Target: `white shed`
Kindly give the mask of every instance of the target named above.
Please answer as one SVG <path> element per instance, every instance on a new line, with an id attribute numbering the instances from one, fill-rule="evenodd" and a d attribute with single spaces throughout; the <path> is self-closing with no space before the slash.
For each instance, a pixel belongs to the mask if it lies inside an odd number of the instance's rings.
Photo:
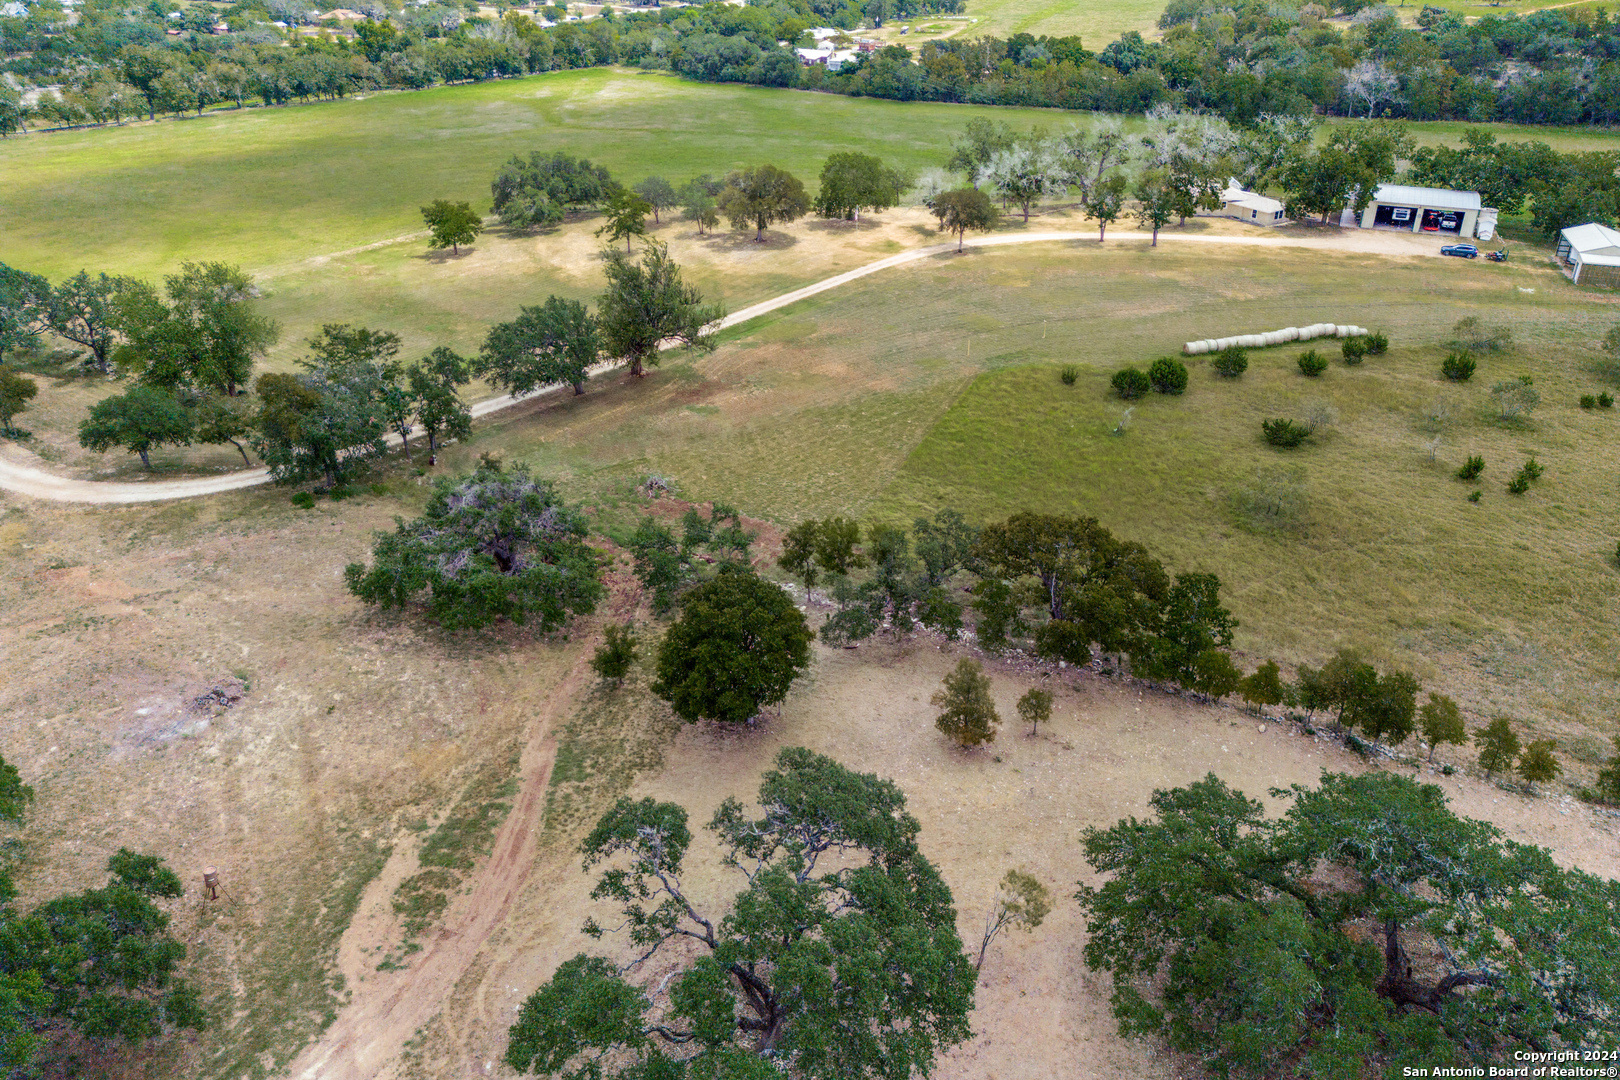
<path id="1" fill-rule="evenodd" d="M 1379 185 L 1357 224 L 1362 228 L 1386 228 L 1470 238 L 1474 237 L 1482 203 L 1478 192 L 1391 184 Z"/>
<path id="2" fill-rule="evenodd" d="M 1620 284 L 1620 232 L 1598 223 L 1589 223 L 1562 229 L 1555 255 L 1575 283 L 1580 284 L 1584 271 L 1593 271 L 1586 274 L 1588 283 Z"/>
<path id="3" fill-rule="evenodd" d="M 1232 178 L 1223 192 L 1221 209 L 1210 212 L 1214 215 L 1228 217 L 1262 226 L 1276 226 L 1289 223 L 1284 214 L 1284 205 L 1280 201 L 1243 188 L 1236 179 Z"/>

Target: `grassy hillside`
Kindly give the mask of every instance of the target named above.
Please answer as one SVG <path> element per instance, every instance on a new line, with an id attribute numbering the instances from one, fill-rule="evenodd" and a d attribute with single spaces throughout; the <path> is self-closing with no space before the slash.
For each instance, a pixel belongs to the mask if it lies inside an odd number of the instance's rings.
<path id="1" fill-rule="evenodd" d="M 1137 31 L 1148 37 L 1155 34 L 1157 20 L 1164 7 L 1162 0 L 969 0 L 965 12 L 978 20 L 966 34 L 988 33 L 1002 38 L 1021 31 L 1038 37 L 1079 35 L 1087 48 L 1098 51 L 1127 31 Z"/>
<path id="2" fill-rule="evenodd" d="M 1497 708 L 1577 731 L 1613 712 L 1619 514 L 1612 501 L 1612 450 L 1620 414 L 1578 409 L 1577 395 L 1599 390 L 1594 343 L 1615 317 L 1547 267 L 1245 249 L 1209 251 L 1127 242 L 980 252 L 909 267 L 789 310 L 702 360 L 675 363 L 636 386 L 615 377 L 590 394 L 505 420 L 455 452 L 468 463 L 489 448 L 533 460 L 581 494 L 606 492 L 648 470 L 671 474 L 691 498 L 721 498 L 784 523 L 835 512 L 897 520 L 951 505 L 984 522 L 1020 508 L 1095 515 L 1122 535 L 1143 540 L 1175 570 L 1212 569 L 1226 581 L 1245 650 L 1315 662 L 1348 642 L 1440 680 L 1469 667 L 1479 679 L 1457 691 L 1482 714 Z M 1321 379 L 1304 379 L 1293 363 L 1302 345 L 1254 352 L 1244 377 L 1224 381 L 1195 361 L 1187 395 L 1136 402 L 1127 435 L 1110 435 L 1126 406 L 1108 393 L 1107 378 L 1117 366 L 1176 351 L 1185 339 L 1319 321 L 1355 321 L 1389 331 L 1392 351 L 1352 369 L 1337 359 Z M 1512 325 L 1519 347 L 1484 359 L 1473 381 L 1459 387 L 1437 373 L 1454 322 L 1468 313 Z M 1283 530 L 1257 529 L 1234 510 L 1233 497 L 1270 467 L 1297 472 L 1305 510 Z M 1338 423 L 1311 445 L 1286 453 L 1263 443 L 1258 424 L 1271 416 L 1300 417 L 1318 399 L 1338 409 Z M 1528 373 L 1544 399 L 1528 422 L 1508 426 L 1490 418 L 1489 385 Z M 1527 495 L 1508 494 L 1507 479 L 1534 452 L 1548 472 Z M 1473 452 L 1488 462 L 1481 482 L 1466 485 L 1450 475 Z M 1073 361 L 1084 370 L 1075 387 L 1061 385 L 1057 369 Z M 1424 418 L 1439 404 L 1447 416 L 1434 426 Z"/>

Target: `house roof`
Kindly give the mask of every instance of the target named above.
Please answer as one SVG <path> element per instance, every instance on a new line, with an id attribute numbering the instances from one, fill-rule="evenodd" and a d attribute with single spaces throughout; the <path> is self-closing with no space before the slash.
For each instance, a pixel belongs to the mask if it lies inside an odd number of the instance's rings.
<path id="1" fill-rule="evenodd" d="M 1244 189 L 1233 179 L 1221 195 L 1224 202 L 1270 214 L 1280 213 L 1284 208 L 1283 203 L 1275 199 Z"/>
<path id="2" fill-rule="evenodd" d="M 1613 266 L 1620 265 L 1620 233 L 1597 222 L 1561 229 L 1561 234 L 1584 263 Z"/>
<path id="3" fill-rule="evenodd" d="M 1384 184 L 1379 186 L 1374 195 L 1374 201 L 1383 204 L 1409 205 L 1427 208 L 1467 211 L 1480 209 L 1482 205 L 1478 192 L 1403 185 Z"/>

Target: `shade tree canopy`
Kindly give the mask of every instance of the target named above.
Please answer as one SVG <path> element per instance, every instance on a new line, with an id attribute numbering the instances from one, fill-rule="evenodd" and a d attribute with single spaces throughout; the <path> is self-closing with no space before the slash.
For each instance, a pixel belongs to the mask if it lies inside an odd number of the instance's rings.
<path id="1" fill-rule="evenodd" d="M 193 416 L 171 390 L 137 384 L 121 394 L 102 399 L 91 408 L 89 417 L 79 425 L 79 445 L 96 452 L 104 452 L 117 446 L 139 456 L 144 467 L 151 470 L 150 451 L 165 445 L 185 446 L 190 444 L 194 435 Z"/>
<path id="2" fill-rule="evenodd" d="M 8 368 L 0 367 L 0 434 L 11 436 L 18 434 L 13 422 L 17 414 L 26 410 L 28 402 L 37 397 L 38 385 L 36 381 L 21 375 Z"/>
<path id="3" fill-rule="evenodd" d="M 395 532 L 375 535 L 372 564 L 352 563 L 343 572 L 351 593 L 386 610 L 406 608 L 425 592 L 424 611 L 430 620 L 450 630 L 484 627 L 502 619 L 548 632 L 563 626 L 574 616 L 591 612 L 602 595 L 598 554 L 584 543 L 588 532 L 581 514 L 563 502 L 551 482 L 534 478 L 525 466 L 502 467 L 486 462 L 473 475 L 438 481 L 422 517 L 411 522 L 397 521 Z"/>
<path id="4" fill-rule="evenodd" d="M 751 720 L 763 708 L 783 701 L 794 680 L 809 666 L 812 635 L 803 614 L 781 588 L 760 578 L 743 564 L 723 563 L 714 578 L 691 589 L 681 600 L 681 616 L 670 626 L 658 650 L 655 693 L 669 702 L 676 715 L 689 723 L 704 719 L 735 723 Z"/>
<path id="5" fill-rule="evenodd" d="M 620 188 L 611 193 L 603 203 L 604 222 L 595 235 L 612 243 L 620 239 L 625 239 L 627 253 L 631 251 L 631 237 L 647 235 L 645 219 L 648 214 L 653 212 L 653 205 L 633 191 Z"/>
<path id="6" fill-rule="evenodd" d="M 572 385 L 576 394 L 583 394 L 590 367 L 598 361 L 604 343 L 596 320 L 582 302 L 550 295 L 542 305 L 522 307 L 517 318 L 491 327 L 479 354 L 471 366 L 474 373 L 513 395 L 523 395 L 550 385 Z"/>
<path id="7" fill-rule="evenodd" d="M 493 212 L 509 227 L 526 229 L 559 224 L 567 211 L 599 207 L 618 187 L 604 167 L 559 151 L 548 154 L 535 151 L 526 160 L 515 155 L 498 172 L 492 184 Z"/>
<path id="8" fill-rule="evenodd" d="M 718 208 L 738 230 L 754 227 L 756 231 L 755 241 L 764 241 L 764 230 L 772 224 L 791 222 L 803 216 L 812 206 L 801 181 L 788 172 L 768 163 L 732 172 L 717 199 Z"/>
<path id="9" fill-rule="evenodd" d="M 640 958 L 622 973 L 600 957 L 577 955 L 523 1003 L 512 1029 L 505 1062 L 520 1073 L 573 1077 L 768 1080 L 785 1060 L 805 1080 L 881 1080 L 932 1075 L 939 1053 L 967 1040 L 976 974 L 958 936 L 951 892 L 916 844 L 920 828 L 894 782 L 847 769 L 829 758 L 795 747 L 781 750 L 760 783 L 757 812 L 728 797 L 707 826 L 721 848 L 723 865 L 740 873 L 743 884 L 724 915 L 681 876 L 693 838 L 686 810 L 677 804 L 621 799 L 581 844 L 586 869 L 604 868 L 591 898 L 612 907 Z M 677 966 L 666 999 L 633 982 L 645 961 L 658 954 Z M 584 928 L 594 938 L 606 932 L 593 917 Z"/>
<path id="10" fill-rule="evenodd" d="M 471 244 L 484 229 L 482 216 L 472 209 L 468 202 L 452 202 L 448 200 L 438 199 L 420 209 L 430 233 L 429 248 L 436 250 L 451 246 L 454 254 L 459 256 L 459 246 L 463 243 Z"/>
<path id="11" fill-rule="evenodd" d="M 645 244 L 639 262 L 613 248 L 604 253 L 607 288 L 597 303 L 597 322 L 605 355 L 627 361 L 632 376 L 643 376 L 646 366 L 657 366 L 661 343 L 674 340 L 689 348 L 710 351 L 716 346 L 710 327 L 725 315 L 722 306 L 705 304 L 700 290 L 685 283 L 678 265 L 669 257 L 667 246 L 654 240 Z"/>
<path id="12" fill-rule="evenodd" d="M 117 325 L 126 340 L 112 353 L 113 363 L 122 371 L 134 374 L 143 385 L 200 394 L 214 392 L 232 396 L 249 384 L 255 363 L 279 337 L 278 324 L 258 313 L 253 302 L 256 292 L 251 277 L 238 267 L 217 263 L 184 263 L 179 274 L 166 276 L 162 292 L 144 281 L 124 280 L 117 290 Z"/>
<path id="13" fill-rule="evenodd" d="M 458 388 L 469 382 L 471 377 L 471 363 L 447 347 L 441 346 L 405 371 L 405 385 L 414 403 L 416 418 L 429 442 L 429 465 L 435 464 L 440 441 L 447 439 L 465 439 L 471 435 L 471 412 L 459 396 Z"/>
<path id="14" fill-rule="evenodd" d="M 35 346 L 41 331 L 48 326 L 52 289 L 46 278 L 0 263 L 0 363 L 4 362 L 8 351 Z"/>
<path id="15" fill-rule="evenodd" d="M 301 374 L 267 373 L 254 383 L 259 406 L 254 423 L 253 445 L 277 482 L 286 483 L 318 478 L 335 487 L 366 461 L 385 452 L 390 412 L 387 390 L 398 382 L 394 361 L 401 343 L 396 334 L 343 324 L 328 324 L 309 342 L 310 354 L 300 361 Z"/>
<path id="16" fill-rule="evenodd" d="M 1520 1047 L 1542 1051 L 1614 1046 L 1614 1002 L 1619 999 L 1620 883 L 1559 867 L 1545 849 L 1507 841 L 1496 827 L 1453 814 L 1440 788 L 1387 772 L 1351 776 L 1324 773 L 1315 790 L 1298 785 L 1271 793 L 1290 802 L 1279 818 L 1212 775 L 1187 787 L 1153 793 L 1154 817 L 1085 831 L 1085 857 L 1105 883 L 1082 886 L 1076 895 L 1088 923 L 1087 965 L 1114 978 L 1113 1011 L 1123 1035 L 1163 1037 L 1174 1050 L 1198 1056 L 1212 1073 L 1237 1077 L 1401 1075 L 1403 1068 L 1499 1064 Z"/>
<path id="17" fill-rule="evenodd" d="M 997 210 L 986 193 L 976 188 L 969 187 L 941 193 L 935 197 L 931 209 L 939 224 L 939 230 L 956 235 L 958 242 L 958 252 L 962 251 L 966 231 L 989 231 L 995 224 L 998 218 Z"/>
<path id="18" fill-rule="evenodd" d="M 829 156 L 822 168 L 814 209 L 821 217 L 859 220 L 862 209 L 876 211 L 896 206 L 907 183 L 904 174 L 887 166 L 877 157 L 856 152 L 839 152 Z"/>

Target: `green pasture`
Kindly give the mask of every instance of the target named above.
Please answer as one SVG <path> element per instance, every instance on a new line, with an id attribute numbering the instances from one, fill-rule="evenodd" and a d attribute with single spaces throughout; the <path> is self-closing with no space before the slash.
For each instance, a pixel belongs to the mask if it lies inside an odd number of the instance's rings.
<path id="1" fill-rule="evenodd" d="M 219 110 L 198 118 L 49 134 L 0 142 L 0 217 L 6 224 L 0 259 L 53 277 L 87 267 L 151 276 L 167 271 L 183 260 L 226 259 L 274 277 L 308 267 L 306 260 L 422 230 L 419 206 L 435 198 L 467 199 L 487 212 L 490 180 L 500 164 L 516 152 L 562 150 L 590 157 L 628 183 L 657 172 L 676 180 L 769 161 L 813 183 L 828 153 L 860 147 L 906 167 L 940 166 L 952 135 L 973 115 L 994 115 L 1022 128 L 1058 122 L 1053 112 L 891 102 L 744 86 L 697 84 L 666 75 L 607 69 L 584 70 L 275 109 Z"/>
<path id="2" fill-rule="evenodd" d="M 1164 8 L 1163 0 L 969 0 L 964 12 L 977 20 L 965 34 L 972 36 L 988 33 L 1003 38 L 1022 31 L 1038 37 L 1079 35 L 1087 48 L 1098 51 L 1127 31 L 1135 30 L 1147 37 L 1157 36 L 1157 21 Z"/>
<path id="3" fill-rule="evenodd" d="M 857 147 L 911 169 L 942 165 L 950 139 L 972 115 L 992 116 L 1022 128 L 1091 122 L 1091 114 L 885 101 L 755 87 L 693 83 L 666 75 L 615 69 L 589 69 L 274 109 L 218 110 L 196 118 L 35 135 L 0 141 L 1 260 L 54 277 L 86 268 L 155 277 L 185 260 L 224 259 L 277 279 L 327 271 L 316 259 L 421 231 L 418 206 L 436 197 L 466 199 L 487 208 L 489 180 L 500 163 L 514 153 L 558 149 L 587 155 L 629 182 L 657 172 L 678 180 L 703 172 L 721 175 L 734 167 L 771 160 L 813 183 L 827 154 Z M 1502 127 L 1503 138 L 1538 138 L 1563 148 L 1620 147 L 1620 136 L 1595 130 Z M 1412 124 L 1419 141 L 1456 141 L 1463 124 Z"/>
<path id="4" fill-rule="evenodd" d="M 1313 662 L 1350 643 L 1443 684 L 1461 667 L 1481 677 L 1454 687 L 1477 712 L 1506 711 L 1574 732 L 1613 712 L 1619 523 L 1612 454 L 1620 413 L 1578 409 L 1578 394 L 1598 391 L 1595 342 L 1617 316 L 1547 267 L 1245 249 L 1207 250 L 1130 243 L 1057 245 L 945 257 L 872 278 L 752 324 L 710 357 L 673 361 L 639 384 L 611 375 L 584 397 L 561 399 L 498 419 L 450 456 L 467 464 L 489 449 L 533 461 L 583 498 L 604 498 L 649 471 L 672 476 L 689 499 L 719 498 L 782 523 L 833 513 L 902 521 L 949 505 L 984 523 L 1021 508 L 1094 515 L 1121 535 L 1143 541 L 1174 570 L 1214 570 L 1225 580 L 1247 652 Z M 1394 341 L 1390 353 L 1350 368 L 1331 339 L 1315 345 L 1335 358 L 1325 376 L 1307 380 L 1294 364 L 1304 345 L 1253 351 L 1247 374 L 1224 381 L 1195 359 L 1187 394 L 1121 403 L 1106 386 L 1114 368 L 1178 351 L 1181 341 L 1321 321 L 1356 322 L 1385 329 Z M 1266 467 L 1298 470 L 1305 512 L 1283 530 L 1257 529 L 1233 510 L 1233 495 Z M 1437 374 L 1454 323 L 1468 313 L 1513 326 L 1517 348 L 1484 358 L 1472 382 L 1452 385 Z M 1305 448 L 1277 451 L 1260 438 L 1261 419 L 1302 416 L 1313 400 L 1336 407 L 1339 421 Z M 1487 409 L 1491 383 L 1531 375 L 1544 400 L 1526 423 L 1503 425 Z M 1527 495 L 1508 494 L 1507 479 L 1533 453 L 1547 473 Z M 1460 483 L 1451 473 L 1472 452 L 1488 462 L 1480 483 Z M 1065 362 L 1083 368 L 1072 388 L 1057 378 Z M 1447 415 L 1436 427 L 1423 418 L 1438 404 Z M 1111 435 L 1128 406 L 1132 414 L 1124 436 Z"/>

